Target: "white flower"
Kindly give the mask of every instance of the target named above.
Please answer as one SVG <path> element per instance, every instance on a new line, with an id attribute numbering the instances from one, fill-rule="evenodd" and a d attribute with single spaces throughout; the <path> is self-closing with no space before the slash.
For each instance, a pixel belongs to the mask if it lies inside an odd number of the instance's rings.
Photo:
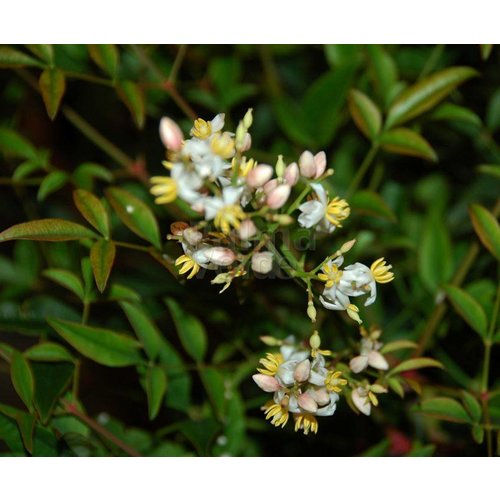
<path id="1" fill-rule="evenodd" d="M 195 204 L 202 196 L 199 191 L 203 185 L 203 181 L 197 173 L 186 169 L 182 163 L 176 163 L 172 165 L 171 173 L 171 177 L 175 182 L 177 186 L 177 196 L 188 203 Z"/>
<path id="2" fill-rule="evenodd" d="M 333 310 L 345 310 L 349 316 L 360 324 L 362 323 L 358 313 L 359 309 L 355 305 L 350 303 L 349 297 L 342 292 L 339 287 L 335 285 L 331 287 L 325 287 L 323 294 L 319 298 L 321 303 L 326 309 Z"/>
<path id="3" fill-rule="evenodd" d="M 239 203 L 240 198 L 244 190 L 243 186 L 238 187 L 230 186 L 222 188 L 222 196 L 218 197 L 207 197 L 202 200 L 206 220 L 210 220 L 214 219 L 215 226 L 222 230 L 225 234 L 229 234 L 231 227 L 239 229 L 241 223 L 246 217 Z"/>
<path id="4" fill-rule="evenodd" d="M 360 355 L 352 359 L 349 364 L 350 368 L 354 373 L 358 373 L 365 369 L 368 366 L 381 370 L 387 370 L 389 366 L 384 356 L 378 351 L 382 345 L 382 343 L 369 339 L 365 338 L 361 340 L 361 348 Z"/>
<path id="5" fill-rule="evenodd" d="M 382 386 L 378 384 L 367 385 L 358 387 L 352 391 L 351 396 L 353 403 L 360 412 L 368 416 L 370 415 L 372 406 L 378 406 L 378 399 L 375 394 L 387 393 L 387 389 Z"/>
<path id="6" fill-rule="evenodd" d="M 303 227 L 309 228 L 316 227 L 317 231 L 332 233 L 336 227 L 341 227 L 341 221 L 347 218 L 350 213 L 350 208 L 346 201 L 337 197 L 330 201 L 324 187 L 318 183 L 311 183 L 311 187 L 314 191 L 316 195 L 316 199 L 308 201 L 300 205 L 299 209 L 302 213 L 298 218 L 298 222 Z"/>

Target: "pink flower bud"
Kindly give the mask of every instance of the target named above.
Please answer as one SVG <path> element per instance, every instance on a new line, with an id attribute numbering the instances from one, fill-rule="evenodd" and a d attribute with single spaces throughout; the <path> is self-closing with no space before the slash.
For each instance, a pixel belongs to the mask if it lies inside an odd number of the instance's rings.
<path id="1" fill-rule="evenodd" d="M 300 172 L 304 177 L 309 178 L 313 178 L 316 173 L 316 168 L 315 161 L 314 157 L 310 151 L 304 151 L 299 158 L 299 162 Z"/>
<path id="2" fill-rule="evenodd" d="M 266 392 L 274 392 L 278 391 L 281 387 L 278 381 L 273 377 L 268 375 L 260 374 L 256 374 L 252 376 L 252 377 L 255 382 L 260 388 Z"/>
<path id="3" fill-rule="evenodd" d="M 259 273 L 264 274 L 271 272 L 273 265 L 273 254 L 270 252 L 258 252 L 253 254 L 252 259 L 252 270 Z"/>
<path id="4" fill-rule="evenodd" d="M 253 237 L 257 232 L 257 228 L 254 223 L 251 219 L 246 219 L 242 221 L 238 230 L 239 237 L 243 240 L 247 240 Z"/>
<path id="5" fill-rule="evenodd" d="M 214 264 L 221 266 L 228 266 L 232 264 L 236 258 L 235 254 L 231 249 L 223 247 L 213 247 L 206 251 L 206 255 L 210 261 Z"/>
<path id="6" fill-rule="evenodd" d="M 316 169 L 315 176 L 314 176 L 316 179 L 322 176 L 326 168 L 327 163 L 325 151 L 321 151 L 314 156 L 315 165 Z"/>
<path id="7" fill-rule="evenodd" d="M 299 176 L 299 169 L 297 165 L 298 164 L 294 162 L 287 166 L 284 173 L 284 177 L 288 185 L 293 186 L 298 182 Z"/>
<path id="8" fill-rule="evenodd" d="M 193 228 L 189 227 L 189 228 L 185 229 L 182 234 L 187 243 L 191 245 L 196 245 L 201 241 L 203 237 L 202 233 L 198 231 Z"/>
<path id="9" fill-rule="evenodd" d="M 278 179 L 273 179 L 269 181 L 263 186 L 264 193 L 267 195 L 279 185 Z"/>
<path id="10" fill-rule="evenodd" d="M 316 402 L 310 394 L 306 392 L 298 396 L 297 401 L 300 407 L 309 412 L 312 413 L 316 412 L 318 408 L 318 406 Z"/>
<path id="11" fill-rule="evenodd" d="M 324 388 L 319 388 L 321 389 L 312 390 L 312 389 L 308 390 L 308 393 L 310 393 L 312 397 L 316 402 L 318 405 L 322 406 L 328 404 L 330 401 L 330 397 L 326 389 Z"/>
<path id="12" fill-rule="evenodd" d="M 297 365 L 294 371 L 294 378 L 297 382 L 301 383 L 307 381 L 309 378 L 311 369 L 311 365 L 309 359 L 305 359 Z"/>
<path id="13" fill-rule="evenodd" d="M 268 195 L 266 199 L 266 203 L 270 208 L 274 209 L 278 209 L 282 207 L 287 201 L 290 195 L 291 191 L 291 187 L 287 184 L 281 184 L 271 191 Z"/>
<path id="14" fill-rule="evenodd" d="M 261 187 L 268 182 L 271 178 L 273 174 L 273 168 L 269 165 L 263 164 L 259 164 L 251 170 L 248 174 L 246 179 L 247 185 L 253 188 Z"/>
<path id="15" fill-rule="evenodd" d="M 177 124 L 171 119 L 167 117 L 163 117 L 160 121 L 159 131 L 161 140 L 166 148 L 172 151 L 178 151 L 181 149 L 184 138 L 183 134 L 181 130 Z"/>
<path id="16" fill-rule="evenodd" d="M 251 148 L 252 142 L 251 136 L 250 133 L 246 132 L 244 137 L 242 146 L 241 147 L 240 151 L 243 152 L 247 151 Z"/>

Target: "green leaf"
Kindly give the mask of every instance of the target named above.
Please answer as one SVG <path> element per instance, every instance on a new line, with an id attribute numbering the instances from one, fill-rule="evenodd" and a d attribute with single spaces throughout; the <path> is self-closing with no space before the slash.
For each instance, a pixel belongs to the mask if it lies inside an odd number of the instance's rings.
<path id="1" fill-rule="evenodd" d="M 386 456 L 390 449 L 391 443 L 389 439 L 385 438 L 380 441 L 380 442 L 364 451 L 360 456 L 365 457 L 381 457 Z"/>
<path id="2" fill-rule="evenodd" d="M 383 149 L 392 153 L 422 158 L 430 161 L 437 162 L 437 154 L 429 143 L 419 134 L 407 128 L 397 128 L 392 130 L 384 132 L 380 137 L 379 142 L 382 148 Z"/>
<path id="3" fill-rule="evenodd" d="M 90 260 L 96 284 L 99 291 L 103 293 L 106 287 L 114 262 L 116 251 L 116 247 L 114 242 L 110 240 L 100 239 L 93 244 L 90 251 Z"/>
<path id="4" fill-rule="evenodd" d="M 121 81 L 118 85 L 118 94 L 131 113 L 138 128 L 142 129 L 145 122 L 145 104 L 143 91 L 134 81 Z"/>
<path id="5" fill-rule="evenodd" d="M 22 180 L 27 177 L 32 173 L 38 170 L 43 170 L 44 167 L 39 163 L 31 160 L 27 160 L 20 164 L 15 170 L 12 175 L 12 179 L 16 181 Z"/>
<path id="6" fill-rule="evenodd" d="M 388 378 L 387 381 L 390 388 L 397 394 L 402 398 L 404 397 L 404 389 L 399 378 Z"/>
<path id="7" fill-rule="evenodd" d="M 43 71 L 39 80 L 39 86 L 47 112 L 52 121 L 56 116 L 64 93 L 66 88 L 64 73 L 60 70 L 56 68 L 48 68 Z"/>
<path id="8" fill-rule="evenodd" d="M 120 188 L 113 187 L 106 190 L 106 196 L 114 209 L 124 224 L 137 235 L 153 244 L 157 248 L 161 248 L 159 229 L 156 219 L 152 212 L 146 204 L 130 193 Z"/>
<path id="9" fill-rule="evenodd" d="M 19 412 L 16 416 L 15 420 L 16 420 L 24 445 L 26 449 L 31 454 L 33 450 L 33 437 L 36 419 L 30 414 L 28 413 Z"/>
<path id="10" fill-rule="evenodd" d="M 389 104 L 398 79 L 397 67 L 393 60 L 380 45 L 367 45 L 366 49 L 369 55 L 370 61 L 370 73 L 375 87 L 382 100 L 385 108 Z"/>
<path id="11" fill-rule="evenodd" d="M 398 365 L 389 371 L 387 375 L 389 377 L 402 372 L 432 367 L 443 368 L 443 364 L 438 361 L 431 358 L 412 358 L 402 362 Z"/>
<path id="12" fill-rule="evenodd" d="M 470 205 L 469 213 L 475 232 L 485 247 L 500 261 L 500 229 L 498 221 L 487 209 L 477 204 Z"/>
<path id="13" fill-rule="evenodd" d="M 129 366 L 141 363 L 142 359 L 139 352 L 140 344 L 130 336 L 101 328 L 91 327 L 77 323 L 55 319 L 52 319 L 47 321 L 53 329 L 73 347 L 80 353 L 96 362 L 106 366 L 115 367 Z"/>
<path id="14" fill-rule="evenodd" d="M 38 154 L 34 146 L 30 142 L 13 130 L 6 128 L 0 127 L 0 150 L 5 154 L 12 156 L 35 161 L 38 161 Z"/>
<path id="15" fill-rule="evenodd" d="M 356 191 L 349 201 L 352 208 L 359 212 L 381 217 L 392 221 L 396 221 L 396 216 L 381 196 L 377 193 L 367 190 Z"/>
<path id="16" fill-rule="evenodd" d="M 475 442 L 481 445 L 484 439 L 484 429 L 481 425 L 477 424 L 474 424 L 471 430 L 472 436 Z"/>
<path id="17" fill-rule="evenodd" d="M 474 422 L 480 422 L 482 417 L 482 410 L 480 404 L 474 396 L 466 391 L 462 391 L 462 398 L 465 408 L 471 417 Z"/>
<path id="18" fill-rule="evenodd" d="M 161 342 L 162 342 L 162 335 L 154 322 L 152 321 L 139 304 L 133 304 L 125 301 L 121 301 L 120 306 L 126 315 L 138 338 L 140 340 L 149 359 L 155 360 L 158 355 Z"/>
<path id="19" fill-rule="evenodd" d="M 315 140 L 305 126 L 301 107 L 292 99 L 287 96 L 282 96 L 273 100 L 273 108 L 274 114 L 279 125 L 285 134 L 292 140 L 301 145 L 310 146 L 315 145 Z"/>
<path id="20" fill-rule="evenodd" d="M 8 47 L 0 47 L 0 68 L 15 68 L 27 66 L 31 66 L 42 67 L 44 66 L 41 62 L 22 52 L 12 48 Z"/>
<path id="21" fill-rule="evenodd" d="M 455 286 L 449 285 L 445 285 L 444 288 L 455 310 L 483 339 L 486 337 L 487 329 L 487 320 L 485 312 L 481 306 L 473 297 L 463 290 Z"/>
<path id="22" fill-rule="evenodd" d="M 477 167 L 477 170 L 481 173 L 493 176 L 493 177 L 500 178 L 500 165 L 496 165 L 482 164 Z"/>
<path id="23" fill-rule="evenodd" d="M 94 178 L 100 179 L 106 182 L 112 182 L 113 178 L 112 172 L 103 166 L 93 163 L 88 162 L 79 165 L 74 171 L 72 175 L 72 178 L 75 185 L 83 189 L 90 190 L 93 188 Z"/>
<path id="24" fill-rule="evenodd" d="M 418 346 L 415 342 L 407 340 L 397 340 L 388 343 L 383 346 L 380 350 L 381 353 L 384 354 L 398 350 L 407 349 L 414 349 Z"/>
<path id="25" fill-rule="evenodd" d="M 430 118 L 434 120 L 442 120 L 454 122 L 465 122 L 480 127 L 482 124 L 481 120 L 477 114 L 465 107 L 450 103 L 444 103 L 437 107 L 436 107 L 430 115 Z"/>
<path id="26" fill-rule="evenodd" d="M 84 290 L 84 296 L 86 299 L 90 299 L 92 295 L 94 278 L 93 275 L 93 271 L 91 262 L 90 257 L 84 257 L 81 261 L 81 268 L 83 280 Z"/>
<path id="27" fill-rule="evenodd" d="M 36 56 L 41 59 L 48 64 L 52 65 L 54 61 L 54 53 L 53 46 L 49 44 L 30 44 L 25 46 Z"/>
<path id="28" fill-rule="evenodd" d="M 119 58 L 119 52 L 115 45 L 109 44 L 101 44 L 97 45 L 88 45 L 89 54 L 93 61 L 114 80 L 116 76 Z"/>
<path id="29" fill-rule="evenodd" d="M 61 219 L 42 219 L 14 225 L 0 233 L 0 242 L 23 239 L 31 240 L 52 241 L 62 241 L 77 240 L 83 238 L 96 238 L 97 236 L 94 232 L 85 227 L 73 222 Z"/>
<path id="30" fill-rule="evenodd" d="M 380 131 L 382 123 L 382 117 L 380 111 L 374 102 L 365 94 L 358 90 L 352 89 L 349 94 L 349 109 L 352 117 L 356 125 L 366 137 L 372 140 L 377 136 Z"/>
<path id="31" fill-rule="evenodd" d="M 453 260 L 450 236 L 447 227 L 440 214 L 436 211 L 432 210 L 428 215 L 424 225 L 418 250 L 418 265 L 420 277 L 429 291 L 434 292 L 444 283 L 450 278 L 453 272 Z"/>
<path id="32" fill-rule="evenodd" d="M 211 367 L 207 367 L 200 371 L 200 376 L 210 401 L 214 409 L 216 416 L 219 420 L 223 420 L 225 415 L 226 406 L 225 391 L 224 378 L 221 373 L 221 372 Z"/>
<path id="33" fill-rule="evenodd" d="M 66 288 L 74 293 L 78 297 L 83 301 L 84 299 L 84 292 L 83 285 L 79 277 L 78 277 L 73 273 L 69 271 L 62 269 L 51 268 L 43 271 L 42 274 L 47 278 Z"/>
<path id="34" fill-rule="evenodd" d="M 33 362 L 32 367 L 35 383 L 35 393 L 34 400 L 35 406 L 43 424 L 46 424 L 51 416 L 57 402 L 72 380 L 74 369 L 74 364 L 66 362 L 52 362 L 48 363 L 42 362 Z"/>
<path id="35" fill-rule="evenodd" d="M 485 61 L 489 58 L 493 47 L 493 44 L 480 44 L 481 58 Z"/>
<path id="36" fill-rule="evenodd" d="M 120 284 L 113 283 L 109 288 L 108 298 L 111 300 L 122 301 L 126 300 L 128 301 L 141 302 L 141 296 L 136 292 L 130 288 Z"/>
<path id="37" fill-rule="evenodd" d="M 201 362 L 205 355 L 207 348 L 207 339 L 205 329 L 199 320 L 195 317 L 185 312 L 173 299 L 167 298 L 166 303 L 168 306 L 182 344 L 187 353 L 195 360 Z"/>
<path id="38" fill-rule="evenodd" d="M 459 423 L 472 423 L 471 419 L 461 404 L 457 401 L 453 399 L 445 397 L 437 397 L 439 398 L 434 398 L 424 401 L 417 407 L 417 411 L 438 419 Z"/>
<path id="39" fill-rule="evenodd" d="M 148 401 L 149 419 L 152 420 L 156 417 L 161 407 L 161 405 L 167 389 L 167 377 L 163 368 L 156 366 L 149 366 L 146 375 L 146 389 Z"/>
<path id="40" fill-rule="evenodd" d="M 389 129 L 395 126 L 406 122 L 432 108 L 439 102 L 449 95 L 454 89 L 462 83 L 471 78 L 479 74 L 475 69 L 467 67 L 451 67 L 430 75 L 407 89 L 398 97 L 389 110 L 386 123 L 386 127 Z"/>
<path id="41" fill-rule="evenodd" d="M 73 192 L 73 199 L 76 206 L 85 219 L 105 237 L 109 239 L 110 233 L 109 216 L 101 201 L 95 195 L 88 191 L 82 189 L 78 189 Z"/>
<path id="42" fill-rule="evenodd" d="M 36 424 L 34 433 L 33 452 L 33 456 L 40 457 L 54 457 L 58 456 L 58 443 L 57 439 L 54 434 L 50 429 L 41 426 Z"/>
<path id="43" fill-rule="evenodd" d="M 42 342 L 31 347 L 22 354 L 31 361 L 54 362 L 65 361 L 74 362 L 74 358 L 67 349 L 60 345 L 52 342 Z"/>
<path id="44" fill-rule="evenodd" d="M 26 406 L 31 411 L 33 408 L 34 380 L 32 370 L 27 360 L 18 352 L 14 351 L 11 356 L 11 379 L 17 393 Z"/>
<path id="45" fill-rule="evenodd" d="M 24 443 L 18 426 L 15 418 L 10 415 L 6 415 L 5 408 L 8 408 L 4 405 L 0 405 L 0 441 L 4 441 L 7 446 L 15 456 L 25 456 Z"/>
<path id="46" fill-rule="evenodd" d="M 49 195 L 55 192 L 63 187 L 69 178 L 68 174 L 62 171 L 53 171 L 46 176 L 40 185 L 37 194 L 37 200 L 40 202 L 44 201 Z"/>

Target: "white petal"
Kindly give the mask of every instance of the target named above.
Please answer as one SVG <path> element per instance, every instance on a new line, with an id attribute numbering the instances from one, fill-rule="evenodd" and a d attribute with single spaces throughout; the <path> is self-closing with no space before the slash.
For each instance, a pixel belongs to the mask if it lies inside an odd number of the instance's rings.
<path id="1" fill-rule="evenodd" d="M 221 130 L 224 126 L 225 115 L 224 113 L 220 113 L 215 116 L 211 122 L 211 124 L 212 134 Z"/>
<path id="2" fill-rule="evenodd" d="M 252 376 L 254 381 L 260 388 L 266 392 L 275 392 L 280 389 L 280 385 L 278 381 L 273 377 L 268 375 L 260 374 L 256 374 Z"/>
<path id="3" fill-rule="evenodd" d="M 363 370 L 368 366 L 368 356 L 364 356 L 362 355 L 354 358 L 350 361 L 349 366 L 351 370 L 355 373 L 359 373 Z"/>
<path id="4" fill-rule="evenodd" d="M 386 370 L 390 367 L 389 366 L 387 361 L 383 355 L 376 351 L 371 351 L 369 355 L 368 356 L 368 364 L 372 367 L 381 370 Z"/>
<path id="5" fill-rule="evenodd" d="M 325 188 L 319 183 L 311 183 L 310 185 L 311 187 L 315 192 L 318 197 L 319 200 L 324 207 L 326 209 L 328 198 Z"/>
<path id="6" fill-rule="evenodd" d="M 371 405 L 367 396 L 361 396 L 358 389 L 354 389 L 356 390 L 353 390 L 351 396 L 352 396 L 352 400 L 357 409 L 362 413 L 368 416 L 370 415 L 371 411 Z"/>

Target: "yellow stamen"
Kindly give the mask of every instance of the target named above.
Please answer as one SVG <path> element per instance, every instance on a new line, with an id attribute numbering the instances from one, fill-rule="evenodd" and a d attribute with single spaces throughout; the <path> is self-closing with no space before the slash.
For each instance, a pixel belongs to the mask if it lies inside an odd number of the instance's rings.
<path id="1" fill-rule="evenodd" d="M 390 282 L 394 279 L 394 274 L 389 270 L 392 269 L 392 265 L 387 265 L 387 264 L 383 257 L 377 260 L 371 265 L 370 269 L 373 277 L 376 282 L 383 284 Z"/>
<path id="2" fill-rule="evenodd" d="M 276 375 L 280 365 L 284 362 L 283 356 L 279 353 L 271 354 L 273 353 L 267 353 L 266 358 L 262 358 L 258 361 L 265 367 L 256 369 L 262 374 L 272 376 Z"/>
<path id="3" fill-rule="evenodd" d="M 225 159 L 229 158 L 233 156 L 235 152 L 234 145 L 234 141 L 228 132 L 222 134 L 220 133 L 215 134 L 212 138 L 210 144 L 213 153 Z"/>
<path id="4" fill-rule="evenodd" d="M 255 160 L 253 159 L 249 159 L 248 162 L 244 156 L 239 165 L 239 175 L 242 177 L 246 177 L 256 164 Z"/>
<path id="5" fill-rule="evenodd" d="M 336 197 L 330 201 L 326 209 L 325 215 L 328 221 L 332 224 L 338 227 L 341 227 L 341 221 L 346 219 L 350 214 L 350 209 L 349 205 L 346 200 Z"/>
<path id="6" fill-rule="evenodd" d="M 215 226 L 221 230 L 225 234 L 229 234 L 233 226 L 236 230 L 240 227 L 241 221 L 246 218 L 245 214 L 241 206 L 237 205 L 224 205 L 218 212 L 215 217 L 214 222 Z"/>
<path id="7" fill-rule="evenodd" d="M 304 435 L 308 435 L 309 431 L 310 431 L 316 434 L 318 430 L 318 424 L 317 419 L 313 416 L 309 414 L 302 414 L 295 417 L 295 432 L 297 432 L 301 429 L 303 429 Z"/>
<path id="8" fill-rule="evenodd" d="M 320 269 L 324 272 L 317 275 L 319 279 L 326 282 L 325 286 L 328 288 L 332 287 L 334 284 L 338 284 L 342 276 L 342 271 L 338 269 L 338 266 L 334 264 L 330 265 L 326 264 Z"/>
<path id="9" fill-rule="evenodd" d="M 340 371 L 329 371 L 325 379 L 325 386 L 328 391 L 333 392 L 339 393 L 342 391 L 342 387 L 348 383 L 346 379 L 341 378 L 342 372 Z"/>
<path id="10" fill-rule="evenodd" d="M 378 400 L 374 393 L 370 391 L 368 392 L 368 396 L 371 402 L 374 406 L 377 406 L 378 404 Z"/>
<path id="11" fill-rule="evenodd" d="M 281 426 L 283 428 L 287 423 L 289 418 L 288 405 L 288 396 L 286 396 L 282 399 L 281 404 L 277 404 L 272 401 L 270 401 L 262 407 L 266 416 L 266 420 L 271 419 L 271 424 L 277 427 Z"/>
<path id="12" fill-rule="evenodd" d="M 177 196 L 177 185 L 174 179 L 170 177 L 156 176 L 149 179 L 153 185 L 150 190 L 151 194 L 157 197 L 154 202 L 157 204 L 164 204 L 173 202 Z"/>
<path id="13" fill-rule="evenodd" d="M 200 269 L 200 265 L 191 257 L 187 255 L 183 255 L 176 259 L 175 264 L 177 266 L 182 266 L 178 271 L 181 275 L 191 270 L 191 273 L 187 277 L 187 279 L 191 279 L 197 274 Z"/>
<path id="14" fill-rule="evenodd" d="M 172 170 L 173 166 L 173 163 L 170 161 L 163 161 L 162 164 L 167 170 Z"/>
<path id="15" fill-rule="evenodd" d="M 211 134 L 211 123 L 204 120 L 200 118 L 195 120 L 193 128 L 191 130 L 191 135 L 200 139 L 207 139 Z"/>

